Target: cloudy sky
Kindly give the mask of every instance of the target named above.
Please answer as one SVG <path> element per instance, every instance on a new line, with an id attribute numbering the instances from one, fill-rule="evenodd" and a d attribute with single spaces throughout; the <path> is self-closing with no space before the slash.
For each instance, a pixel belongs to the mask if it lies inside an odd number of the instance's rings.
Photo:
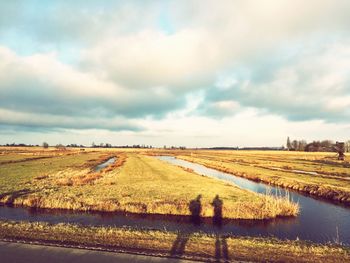
<path id="1" fill-rule="evenodd" d="M 92 1 L 80 0 L 70 1 L 12 0 L 0 2 L 0 144 L 7 143 L 77 143 L 87 144 L 105 142 L 119 145 L 130 144 L 205 146 L 280 146 L 285 143 L 287 137 L 310 140 L 321 139 L 345 140 L 350 138 L 350 0 L 227 0 L 214 1 L 200 0 L 118 1 L 106 0 Z"/>

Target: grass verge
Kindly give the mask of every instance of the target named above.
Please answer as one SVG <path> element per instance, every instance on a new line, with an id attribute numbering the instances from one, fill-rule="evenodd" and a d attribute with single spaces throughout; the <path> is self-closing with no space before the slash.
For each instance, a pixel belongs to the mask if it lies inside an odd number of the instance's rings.
<path id="1" fill-rule="evenodd" d="M 34 223 L 9 221 L 0 221 L 0 239 L 6 239 L 15 240 L 38 241 L 44 243 L 69 245 L 74 246 L 84 246 L 88 248 L 94 248 L 118 251 L 134 252 L 152 255 L 157 255 L 218 262 L 244 261 L 255 262 L 348 262 L 350 259 L 350 248 L 339 245 L 325 245 L 295 241 L 283 241 L 276 239 L 271 239 L 213 235 L 206 235 L 199 233 L 177 233 L 161 231 L 149 231 L 135 230 L 123 228 L 99 227 L 83 227 L 79 225 L 69 224 L 51 224 L 39 222 Z"/>

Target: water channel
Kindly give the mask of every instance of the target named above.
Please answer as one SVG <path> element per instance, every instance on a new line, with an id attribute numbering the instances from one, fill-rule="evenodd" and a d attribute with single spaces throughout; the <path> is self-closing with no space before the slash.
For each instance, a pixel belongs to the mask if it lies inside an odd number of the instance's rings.
<path id="1" fill-rule="evenodd" d="M 90 212 L 77 212 L 62 210 L 16 208 L 4 206 L 0 206 L 0 219 L 11 220 L 24 220 L 33 222 L 38 221 L 53 223 L 78 223 L 84 225 L 130 227 L 140 229 L 154 229 L 181 232 L 200 232 L 212 234 L 226 234 L 228 235 L 274 237 L 293 240 L 297 239 L 313 241 L 318 243 L 339 242 L 350 246 L 350 208 L 342 205 L 319 199 L 289 190 L 290 199 L 300 204 L 300 213 L 297 217 L 285 218 L 278 218 L 270 220 L 230 220 L 224 219 L 222 226 L 215 226 L 210 218 L 202 219 L 201 224 L 197 225 L 192 223 L 189 217 L 183 216 L 143 215 L 124 213 Z M 158 159 L 187 168 L 193 169 L 196 173 L 207 176 L 216 178 L 237 185 L 242 188 L 250 190 L 258 193 L 265 193 L 268 189 L 273 194 L 285 195 L 287 191 L 281 188 L 255 182 L 229 174 L 205 167 L 205 166 L 185 161 L 169 156 L 159 156 Z"/>
<path id="2" fill-rule="evenodd" d="M 104 162 L 98 165 L 94 168 L 94 172 L 98 172 L 103 169 L 112 164 L 116 161 L 116 157 L 113 157 Z"/>
<path id="3" fill-rule="evenodd" d="M 170 156 L 160 156 L 158 158 L 169 163 L 192 169 L 197 173 L 229 182 L 233 183 L 241 188 L 250 190 L 259 193 L 265 193 L 270 190 L 272 194 L 285 195 L 287 191 L 292 200 L 299 203 L 300 207 L 300 214 L 295 218 L 284 219 L 282 218 L 267 221 L 266 224 L 257 223 L 253 223 L 249 226 L 233 227 L 235 233 L 242 235 L 261 235 L 266 236 L 271 235 L 279 238 L 311 240 L 317 242 L 333 242 L 338 241 L 343 243 L 350 244 L 350 207 L 346 207 L 341 205 L 314 198 L 294 191 L 289 191 L 279 187 L 275 187 L 262 183 L 255 182 L 250 180 L 212 169 L 206 167 L 201 165 L 178 159 Z"/>

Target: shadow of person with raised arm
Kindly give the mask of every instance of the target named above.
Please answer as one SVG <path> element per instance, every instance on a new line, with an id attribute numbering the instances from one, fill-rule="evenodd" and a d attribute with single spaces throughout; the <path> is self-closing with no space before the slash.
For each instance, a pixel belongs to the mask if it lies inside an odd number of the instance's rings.
<path id="1" fill-rule="evenodd" d="M 216 196 L 213 200 L 211 204 L 212 204 L 213 208 L 213 224 L 220 227 L 222 224 L 222 214 L 223 202 L 219 197 L 219 195 L 216 195 Z"/>
<path id="2" fill-rule="evenodd" d="M 193 231 L 193 230 L 186 229 L 183 231 L 179 231 L 175 240 L 172 246 L 170 253 L 171 256 L 176 256 L 178 257 L 183 255 L 184 254 L 186 245 Z M 196 199 L 191 200 L 189 204 L 189 208 L 191 216 L 190 218 L 192 223 L 195 225 L 199 225 L 201 221 L 201 212 L 202 208 L 201 201 L 201 195 L 197 195 Z"/>

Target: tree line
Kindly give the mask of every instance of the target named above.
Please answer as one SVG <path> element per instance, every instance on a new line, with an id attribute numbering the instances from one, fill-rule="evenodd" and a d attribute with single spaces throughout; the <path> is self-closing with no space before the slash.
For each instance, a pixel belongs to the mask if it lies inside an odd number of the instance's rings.
<path id="1" fill-rule="evenodd" d="M 331 140 L 313 141 L 309 143 L 305 140 L 291 140 L 288 136 L 286 146 L 287 150 L 292 151 L 296 151 L 317 152 L 330 152 L 334 151 L 335 142 Z M 345 150 L 346 152 L 350 152 L 350 140 L 349 140 L 345 142 Z"/>

